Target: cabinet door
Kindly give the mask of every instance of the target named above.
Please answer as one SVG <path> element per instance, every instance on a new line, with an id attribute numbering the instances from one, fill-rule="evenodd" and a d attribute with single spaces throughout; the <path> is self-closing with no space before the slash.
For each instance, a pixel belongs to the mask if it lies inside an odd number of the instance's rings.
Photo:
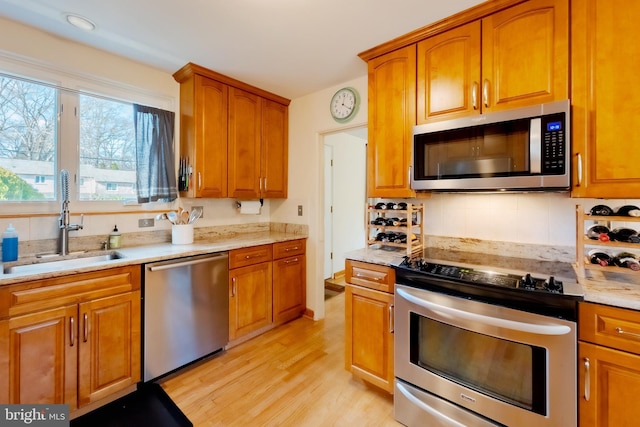
<path id="1" fill-rule="evenodd" d="M 303 314 L 306 307 L 306 258 L 304 254 L 278 260 L 273 262 L 273 315 L 275 324 L 281 324 L 296 318 Z"/>
<path id="2" fill-rule="evenodd" d="M 229 322 L 230 328 L 229 335 L 230 341 L 266 327 L 272 324 L 272 264 L 271 261 L 231 270 L 229 274 L 230 301 L 229 306 Z"/>
<path id="3" fill-rule="evenodd" d="M 137 291 L 95 300 L 80 304 L 79 341 L 79 406 L 93 402 L 136 383 L 140 380 L 140 293 Z"/>
<path id="4" fill-rule="evenodd" d="M 72 410 L 77 408 L 76 387 L 78 347 L 77 306 L 75 305 L 15 317 L 0 323 L 0 340 L 2 344 L 0 366 L 3 385 L 0 391 L 0 401 L 4 403 L 19 404 L 68 404 Z"/>
<path id="5" fill-rule="evenodd" d="M 568 0 L 530 0 L 489 16 L 482 20 L 482 101 L 484 112 L 496 111 L 569 98 L 568 84 L 569 80 L 569 13 Z"/>
<path id="6" fill-rule="evenodd" d="M 228 164 L 228 197 L 260 198 L 261 156 L 261 98 L 256 95 L 230 86 L 229 91 L 229 117 Z"/>
<path id="7" fill-rule="evenodd" d="M 636 41 L 640 36 L 640 27 L 636 18 L 640 12 L 640 3 L 617 0 L 605 2 L 593 0 L 572 1 L 572 108 L 573 182 L 572 197 L 612 198 L 640 198 L 640 176 L 638 169 L 640 162 L 640 138 L 637 115 L 640 104 L 640 95 L 633 84 L 637 79 L 637 71 L 640 67 L 640 45 Z"/>
<path id="8" fill-rule="evenodd" d="M 420 124 L 474 114 L 480 114 L 481 61 L 480 57 L 481 41 L 481 25 L 479 20 L 429 38 L 417 44 L 417 121 Z"/>
<path id="9" fill-rule="evenodd" d="M 195 129 L 191 130 L 196 134 L 194 140 L 195 148 L 195 174 L 190 178 L 194 181 L 189 186 L 195 186 L 195 197 L 211 197 L 222 198 L 227 197 L 227 107 L 228 87 L 221 83 L 196 74 L 195 79 Z M 183 142 L 188 145 L 189 138 Z M 193 161 L 193 156 L 188 160 Z"/>
<path id="10" fill-rule="evenodd" d="M 640 356 L 587 343 L 579 342 L 579 423 L 580 427 L 606 426 L 611 427 L 631 427 L 637 425 L 640 414 L 640 408 L 637 404 L 636 398 L 640 392 Z"/>
<path id="11" fill-rule="evenodd" d="M 288 189 L 288 107 L 270 100 L 263 99 L 262 112 L 261 169 L 261 197 L 268 198 L 286 198 Z"/>
<path id="12" fill-rule="evenodd" d="M 355 375 L 391 393 L 393 392 L 394 370 L 393 347 L 393 305 L 394 295 L 347 284 L 345 288 L 345 308 L 346 334 L 345 357 L 346 369 L 350 371 Z"/>
<path id="13" fill-rule="evenodd" d="M 412 128 L 416 122 L 416 45 L 411 45 L 373 59 L 368 62 L 368 95 L 369 133 L 367 151 L 367 197 L 412 197 L 416 194 L 410 189 L 409 171 L 411 162 L 412 138 Z"/>

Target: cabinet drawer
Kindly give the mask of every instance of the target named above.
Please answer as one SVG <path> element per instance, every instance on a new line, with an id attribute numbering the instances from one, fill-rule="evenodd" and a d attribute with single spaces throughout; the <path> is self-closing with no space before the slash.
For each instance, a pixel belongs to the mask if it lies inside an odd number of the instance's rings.
<path id="1" fill-rule="evenodd" d="M 605 346 L 638 354 L 640 354 L 640 312 L 633 310 L 613 307 L 590 303 L 580 303 L 579 308 L 579 340 L 586 341 Z"/>
<path id="2" fill-rule="evenodd" d="M 395 271 L 393 268 L 381 265 L 351 260 L 346 260 L 345 267 L 345 278 L 346 282 L 385 292 L 394 293 Z"/>
<path id="3" fill-rule="evenodd" d="M 229 252 L 229 268 L 232 269 L 260 263 L 272 260 L 272 244 L 263 245 L 233 250 Z"/>
<path id="4" fill-rule="evenodd" d="M 301 255 L 305 254 L 305 239 L 296 240 L 276 243 L 273 244 L 273 259 L 279 259 L 291 256 L 297 255 Z"/>

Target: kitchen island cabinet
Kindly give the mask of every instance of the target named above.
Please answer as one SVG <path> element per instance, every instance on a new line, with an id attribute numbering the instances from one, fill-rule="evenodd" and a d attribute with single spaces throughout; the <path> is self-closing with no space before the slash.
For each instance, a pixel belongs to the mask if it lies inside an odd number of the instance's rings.
<path id="1" fill-rule="evenodd" d="M 394 343 L 393 324 L 394 314 L 393 310 L 395 271 L 390 267 L 350 260 L 346 260 L 345 271 L 345 279 L 347 283 L 345 289 L 345 368 L 354 375 L 392 394 L 394 386 Z"/>
<path id="2" fill-rule="evenodd" d="M 617 0 L 606 2 L 592 0 L 573 0 L 572 5 L 572 40 L 571 49 L 572 83 L 572 140 L 573 154 L 572 169 L 572 197 L 607 198 L 640 198 L 640 176 L 637 169 L 640 164 L 640 137 L 637 131 L 637 115 L 640 96 L 633 83 L 637 78 L 636 72 L 640 67 L 640 45 L 633 41 L 640 37 L 640 29 L 636 18 L 640 12 L 640 3 Z"/>
<path id="3" fill-rule="evenodd" d="M 491 14 L 483 18 L 427 38 L 417 44 L 417 120 L 419 124 L 567 99 L 569 95 L 569 56 L 568 52 L 569 36 L 569 9 L 568 0 L 530 0 Z"/>
<path id="4" fill-rule="evenodd" d="M 0 401 L 9 403 L 68 404 L 72 411 L 133 386 L 140 380 L 140 266 L 131 266 L 12 285 L 0 287 L 0 300 L 4 301 L 0 310 L 0 368 L 1 373 Z"/>
<path id="5" fill-rule="evenodd" d="M 579 340 L 578 349 L 579 361 L 578 365 L 579 375 L 579 427 L 611 426 L 622 427 L 636 425 L 640 412 L 635 398 L 640 391 L 640 312 L 626 309 L 590 303 L 579 303 Z"/>

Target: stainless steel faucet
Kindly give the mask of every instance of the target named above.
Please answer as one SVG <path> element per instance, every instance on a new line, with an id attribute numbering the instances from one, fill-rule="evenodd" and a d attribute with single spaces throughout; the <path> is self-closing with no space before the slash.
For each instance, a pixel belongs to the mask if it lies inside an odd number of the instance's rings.
<path id="1" fill-rule="evenodd" d="M 60 171 L 61 183 L 60 181 L 61 189 L 61 197 L 62 201 L 61 206 L 61 210 L 59 220 L 59 231 L 60 231 L 58 243 L 58 254 L 64 256 L 69 253 L 69 231 L 74 231 L 83 229 L 83 215 L 81 215 L 80 224 L 70 224 L 69 199 L 69 185 L 68 181 L 69 177 L 69 172 L 64 169 Z"/>

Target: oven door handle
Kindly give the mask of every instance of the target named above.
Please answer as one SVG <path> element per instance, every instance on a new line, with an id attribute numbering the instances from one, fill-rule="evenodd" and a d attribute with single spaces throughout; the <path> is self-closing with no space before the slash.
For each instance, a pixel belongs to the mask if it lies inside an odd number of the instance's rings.
<path id="1" fill-rule="evenodd" d="M 436 410 L 423 402 L 418 398 L 412 394 L 410 390 L 405 387 L 402 383 L 396 381 L 396 386 L 398 390 L 405 397 L 412 403 L 423 410 L 423 411 L 427 412 L 439 420 L 443 422 L 448 426 L 455 427 L 466 427 L 465 425 L 460 423 L 455 420 Z"/>
<path id="2" fill-rule="evenodd" d="M 556 336 L 569 334 L 571 331 L 570 327 L 565 325 L 540 325 L 499 318 L 472 313 L 444 306 L 427 301 L 412 294 L 410 290 L 400 289 L 396 289 L 396 293 L 401 297 L 412 303 L 427 309 L 440 316 L 444 322 L 449 323 L 451 318 L 457 318 L 501 328 L 540 335 L 549 335 Z"/>

